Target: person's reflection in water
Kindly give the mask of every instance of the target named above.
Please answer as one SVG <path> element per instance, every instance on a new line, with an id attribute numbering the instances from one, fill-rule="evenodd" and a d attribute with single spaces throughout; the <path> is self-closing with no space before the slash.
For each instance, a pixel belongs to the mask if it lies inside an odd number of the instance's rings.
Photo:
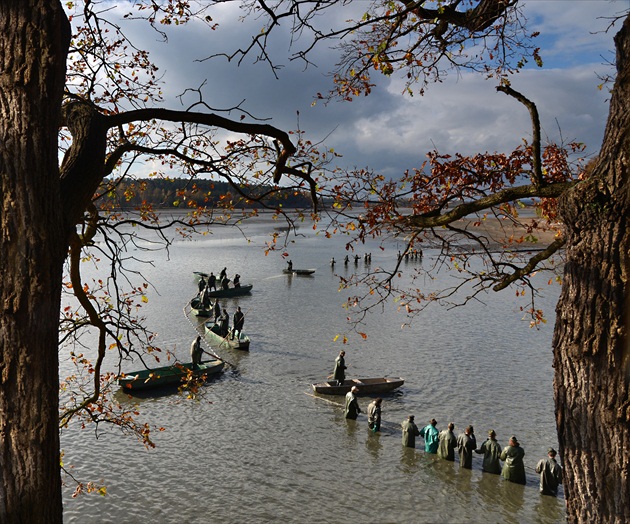
<path id="1" fill-rule="evenodd" d="M 368 429 L 368 434 L 366 440 L 366 448 L 375 460 L 379 458 L 379 454 L 382 448 L 380 433 L 375 433 Z"/>
<path id="2" fill-rule="evenodd" d="M 539 517 L 539 522 L 561 522 L 566 520 L 565 502 L 561 486 L 560 488 L 557 497 L 547 497 L 549 496 L 539 497 L 540 500 L 535 504 L 535 512 Z"/>
<path id="3" fill-rule="evenodd" d="M 415 449 L 410 447 L 402 446 L 401 449 L 401 468 L 404 473 L 413 473 L 417 470 L 418 458 L 418 454 Z"/>
<path id="4" fill-rule="evenodd" d="M 517 514 L 523 507 L 526 488 L 526 484 L 519 484 L 507 481 L 505 481 L 499 483 L 501 495 L 502 506 L 506 513 L 508 515 L 513 518 L 517 518 Z"/>
<path id="5" fill-rule="evenodd" d="M 490 475 L 485 473 L 478 476 L 475 488 L 477 492 L 483 500 L 484 504 L 488 504 L 490 507 L 499 506 L 502 504 L 502 498 L 501 483 L 504 482 L 500 475 Z"/>

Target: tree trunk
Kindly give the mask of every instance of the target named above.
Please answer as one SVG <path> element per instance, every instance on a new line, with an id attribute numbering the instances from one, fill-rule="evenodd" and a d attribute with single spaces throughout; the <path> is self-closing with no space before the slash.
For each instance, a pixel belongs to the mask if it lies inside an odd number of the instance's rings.
<path id="1" fill-rule="evenodd" d="M 578 185 L 561 202 L 562 219 L 567 226 L 567 260 L 554 335 L 554 385 L 560 452 L 564 466 L 568 519 L 572 522 L 630 522 L 630 347 L 628 333 L 630 314 L 630 238 L 629 233 L 630 191 L 628 170 L 630 147 L 630 15 L 615 39 L 617 50 L 617 78 L 612 92 L 609 117 L 598 162 L 591 179 Z"/>
<path id="2" fill-rule="evenodd" d="M 58 413 L 58 325 L 63 261 L 66 253 L 67 235 L 63 229 L 63 211 L 60 204 L 57 135 L 65 75 L 66 56 L 69 43 L 69 24 L 60 4 L 49 0 L 0 0 L 0 478 L 0 523 L 53 523 L 62 521 Z"/>

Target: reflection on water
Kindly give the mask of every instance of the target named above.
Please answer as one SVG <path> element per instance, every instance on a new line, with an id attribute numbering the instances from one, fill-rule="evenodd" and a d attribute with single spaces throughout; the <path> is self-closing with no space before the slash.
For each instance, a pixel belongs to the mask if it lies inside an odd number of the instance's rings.
<path id="1" fill-rule="evenodd" d="M 344 267 L 344 239 L 300 238 L 290 254 L 295 267 L 318 268 L 311 278 L 282 275 L 285 264 L 277 255 L 264 256 L 259 247 L 266 238 L 264 219 L 252 232 L 250 244 L 226 229 L 204 241 L 175 243 L 168 261 L 158 259 L 147 275 L 160 291 L 145 306 L 150 328 L 159 332 L 159 341 L 185 360 L 198 323 L 185 317 L 181 309 L 196 291 L 193 271 L 216 271 L 225 266 L 255 285 L 250 296 L 221 301 L 231 311 L 240 304 L 246 316 L 244 332 L 252 339 L 250 352 L 211 348 L 235 367 L 207 384 L 199 401 L 186 401 L 175 395 L 140 398 L 118 397 L 128 408 L 138 404 L 142 419 L 166 429 L 154 435 L 157 448 L 149 451 L 111 428 L 96 440 L 90 432 L 72 429 L 63 433 L 64 463 L 74 465 L 76 478 L 104 482 L 109 495 L 65 499 L 65 521 L 76 523 L 118 523 L 295 522 L 559 522 L 564 520 L 564 499 L 540 496 L 533 468 L 549 446 L 557 446 L 553 410 L 551 355 L 552 315 L 558 290 L 551 288 L 539 306 L 544 308 L 550 322 L 539 331 L 531 330 L 519 310 L 523 304 L 509 292 L 488 296 L 486 302 L 452 310 L 430 308 L 409 328 L 400 329 L 406 319 L 394 307 L 370 313 L 363 328 L 368 340 L 352 339 L 345 347 L 349 376 L 403 376 L 406 384 L 396 393 L 384 396 L 381 434 L 368 432 L 365 413 L 370 398 L 358 397 L 363 412 L 355 422 L 343 417 L 343 398 L 314 396 L 309 385 L 329 375 L 342 344 L 332 340 L 347 330 L 342 304 L 354 291 L 340 291 L 337 276 L 365 270 L 363 259 Z M 494 427 L 502 443 L 515 433 L 526 451 L 528 485 L 520 486 L 481 472 L 481 456 L 474 456 L 472 471 L 423 452 L 423 440 L 418 437 L 416 449 L 402 448 L 400 424 L 410 413 L 423 422 L 435 417 L 441 430 L 452 420 L 458 433 L 469 423 L 482 435 L 486 428 Z M 383 252 L 368 244 L 364 250 L 372 253 L 371 268 L 391 266 L 398 248 Z M 408 267 L 431 263 L 432 252 L 425 250 L 424 260 L 409 262 Z M 443 283 L 442 276 L 426 284 L 436 288 Z"/>

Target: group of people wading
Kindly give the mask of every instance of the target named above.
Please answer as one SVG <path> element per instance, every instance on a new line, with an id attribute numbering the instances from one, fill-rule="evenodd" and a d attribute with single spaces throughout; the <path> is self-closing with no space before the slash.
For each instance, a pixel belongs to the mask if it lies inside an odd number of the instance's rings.
<path id="1" fill-rule="evenodd" d="M 478 448 L 473 426 L 469 424 L 459 436 L 454 435 L 454 425 L 451 421 L 443 431 L 437 429 L 437 421 L 433 418 L 420 430 L 416 424 L 414 414 L 401 423 L 403 447 L 415 448 L 416 437 L 423 437 L 425 453 L 437 454 L 443 460 L 454 461 L 456 452 L 459 456 L 460 467 L 471 469 L 474 453 L 483 455 L 482 471 L 493 474 L 501 474 L 506 480 L 519 484 L 526 484 L 526 475 L 523 459 L 525 452 L 515 435 L 510 438 L 508 446 L 502 448 L 496 439 L 496 433 L 493 429 L 489 430 L 487 439 Z M 557 453 L 553 448 L 549 448 L 547 458 L 539 461 L 536 466 L 536 471 L 540 476 L 540 494 L 556 496 L 562 480 L 562 469 L 556 460 Z M 382 398 L 377 398 L 369 404 L 367 411 L 368 427 L 374 433 L 380 431 L 381 422 Z M 356 420 L 361 410 L 357 397 L 359 389 L 354 385 L 346 395 L 344 412 L 345 418 Z M 345 352 L 341 351 L 335 362 L 333 378 L 342 386 L 345 379 Z"/>

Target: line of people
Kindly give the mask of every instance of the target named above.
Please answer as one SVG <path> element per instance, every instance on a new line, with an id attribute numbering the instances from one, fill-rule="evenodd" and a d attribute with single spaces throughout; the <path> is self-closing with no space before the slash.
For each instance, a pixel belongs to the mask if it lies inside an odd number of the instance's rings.
<path id="1" fill-rule="evenodd" d="M 523 459 L 525 452 L 515 435 L 510 438 L 508 446 L 502 448 L 496 439 L 496 433 L 493 429 L 489 430 L 487 439 L 478 448 L 473 426 L 468 425 L 459 436 L 455 436 L 453 422 L 449 423 L 446 430 L 438 431 L 436 419 L 431 419 L 427 425 L 419 429 L 415 422 L 414 414 L 401 423 L 403 446 L 415 448 L 416 437 L 423 437 L 425 453 L 437 454 L 443 460 L 454 461 L 456 451 L 459 456 L 460 467 L 471 469 L 474 453 L 483 455 L 482 471 L 501 475 L 506 480 L 519 484 L 526 484 L 526 475 Z M 540 477 L 540 494 L 556 496 L 562 480 L 562 469 L 556 460 L 557 453 L 553 448 L 549 448 L 547 458 L 539 460 L 535 469 Z M 376 398 L 369 405 L 367 410 L 368 426 L 372 432 L 380 432 L 382 407 L 382 398 Z M 356 420 L 361 412 L 357 397 L 358 388 L 354 385 L 346 395 L 344 413 L 346 418 Z"/>
<path id="2" fill-rule="evenodd" d="M 198 283 L 198 295 L 204 307 L 208 307 L 210 297 L 209 294 L 212 291 L 217 291 L 217 281 L 219 284 L 221 289 L 225 290 L 229 289 L 229 283 L 232 282 L 234 288 L 239 288 L 241 285 L 240 280 L 240 276 L 237 272 L 231 281 L 227 276 L 227 269 L 225 266 L 221 271 L 218 277 L 212 272 L 209 274 L 207 279 L 201 276 Z"/>

